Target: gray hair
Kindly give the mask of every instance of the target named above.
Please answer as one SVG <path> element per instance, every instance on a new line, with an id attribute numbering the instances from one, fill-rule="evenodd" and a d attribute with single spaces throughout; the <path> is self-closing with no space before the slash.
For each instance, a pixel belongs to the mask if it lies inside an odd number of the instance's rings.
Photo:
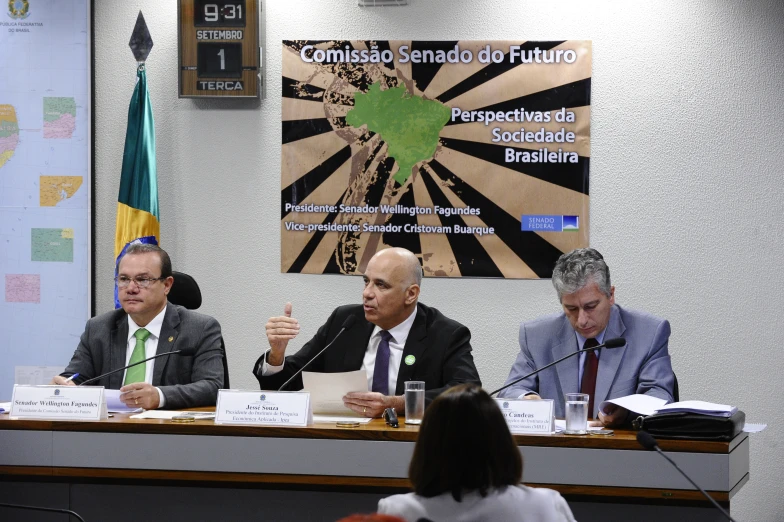
<path id="1" fill-rule="evenodd" d="M 119 273 L 119 266 L 121 259 L 127 255 L 135 255 L 149 253 L 157 253 L 161 262 L 161 276 L 159 277 L 166 278 L 172 276 L 172 265 L 169 254 L 157 245 L 139 242 L 137 243 L 131 243 L 128 247 L 123 256 L 118 259 L 116 267 L 116 273 Z"/>
<path id="2" fill-rule="evenodd" d="M 602 255 L 596 250 L 591 248 L 577 249 L 560 256 L 556 263 L 552 276 L 552 281 L 561 302 L 563 296 L 577 291 L 591 283 L 596 283 L 600 291 L 609 297 L 611 285 L 609 268 L 605 262 Z"/>
<path id="3" fill-rule="evenodd" d="M 415 258 L 415 262 L 412 264 L 411 268 L 413 279 L 416 284 L 421 287 L 423 276 L 423 270 L 418 258 Z"/>
<path id="4" fill-rule="evenodd" d="M 406 270 L 408 271 L 408 277 L 405 283 L 406 286 L 413 284 L 415 284 L 421 287 L 423 276 L 423 270 L 418 257 L 406 248 L 396 247 L 393 250 L 402 257 L 406 266 Z"/>

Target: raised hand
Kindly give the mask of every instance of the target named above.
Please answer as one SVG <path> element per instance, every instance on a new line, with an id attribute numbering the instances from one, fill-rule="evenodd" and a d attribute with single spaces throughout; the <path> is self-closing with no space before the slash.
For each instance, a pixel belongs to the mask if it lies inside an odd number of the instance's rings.
<path id="1" fill-rule="evenodd" d="M 289 341 L 298 335 L 300 328 L 298 321 L 291 317 L 292 311 L 292 305 L 290 302 L 285 304 L 284 309 L 284 315 L 270 318 L 265 326 L 268 340 L 271 350 L 266 361 L 271 365 L 278 366 L 283 363 L 285 355 L 285 350 Z"/>

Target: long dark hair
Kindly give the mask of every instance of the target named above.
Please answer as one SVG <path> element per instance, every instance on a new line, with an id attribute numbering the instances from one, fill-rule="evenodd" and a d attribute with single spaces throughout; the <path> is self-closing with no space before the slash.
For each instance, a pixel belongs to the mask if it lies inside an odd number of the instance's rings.
<path id="1" fill-rule="evenodd" d="M 477 490 L 484 498 L 490 488 L 500 488 L 521 483 L 523 465 L 521 453 L 516 445 L 500 410 L 491 397 L 480 387 L 474 384 L 461 384 L 448 390 L 434 400 L 425 413 L 409 469 L 409 477 L 417 494 L 424 497 L 433 497 L 449 491 L 456 501 L 461 501 L 463 491 Z"/>

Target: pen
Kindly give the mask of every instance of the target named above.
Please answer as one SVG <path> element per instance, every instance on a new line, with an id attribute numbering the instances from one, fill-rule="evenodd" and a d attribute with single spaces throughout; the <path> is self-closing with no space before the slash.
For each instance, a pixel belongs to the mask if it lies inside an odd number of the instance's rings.
<path id="1" fill-rule="evenodd" d="M 77 373 L 75 373 L 68 378 L 67 378 L 65 382 L 70 382 L 81 374 Z"/>

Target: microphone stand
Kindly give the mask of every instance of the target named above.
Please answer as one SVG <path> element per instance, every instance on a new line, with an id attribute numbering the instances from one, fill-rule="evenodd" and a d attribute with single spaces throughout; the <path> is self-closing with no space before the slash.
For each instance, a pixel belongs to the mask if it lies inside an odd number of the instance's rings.
<path id="1" fill-rule="evenodd" d="M 65 509 L 49 508 L 21 505 L 14 504 L 0 503 L 0 507 L 5 507 L 5 508 L 26 510 L 39 511 L 61 513 L 67 514 L 71 516 L 75 517 L 82 522 L 86 522 L 80 515 L 73 511 Z"/>
<path id="2" fill-rule="evenodd" d="M 593 347 L 580 349 L 567 355 L 528 374 L 490 393 L 490 396 L 492 396 L 544 370 L 564 360 L 584 352 L 595 350 L 607 347 L 607 343 L 603 343 Z M 609 349 L 625 346 L 625 340 L 623 345 L 615 346 L 610 346 Z"/>
<path id="3" fill-rule="evenodd" d="M 174 350 L 169 352 L 161 353 L 137 362 L 103 374 L 93 378 L 88 379 L 78 384 L 78 387 L 94 381 L 98 380 L 102 378 L 127 369 L 146 362 L 159 357 L 182 353 L 183 350 Z"/>
<path id="4" fill-rule="evenodd" d="M 637 437 L 638 442 L 646 449 L 650 449 L 654 450 L 671 464 L 677 470 L 697 489 L 712 503 L 714 507 L 720 511 L 730 522 L 736 522 L 730 515 L 730 514 L 721 507 L 716 500 L 712 497 L 683 471 L 672 459 L 663 452 L 656 442 L 655 438 L 646 432 L 639 431 Z M 645 433 L 648 437 L 641 434 Z"/>
<path id="5" fill-rule="evenodd" d="M 285 382 L 281 385 L 277 391 L 281 391 L 295 378 L 303 372 L 305 368 L 309 366 L 312 362 L 328 349 L 338 338 L 345 331 L 353 325 L 355 321 L 351 319 L 355 316 L 350 316 L 345 320 L 341 329 L 331 342 L 329 343 L 312 358 L 308 361 Z M 265 359 L 267 356 L 265 353 Z"/>

